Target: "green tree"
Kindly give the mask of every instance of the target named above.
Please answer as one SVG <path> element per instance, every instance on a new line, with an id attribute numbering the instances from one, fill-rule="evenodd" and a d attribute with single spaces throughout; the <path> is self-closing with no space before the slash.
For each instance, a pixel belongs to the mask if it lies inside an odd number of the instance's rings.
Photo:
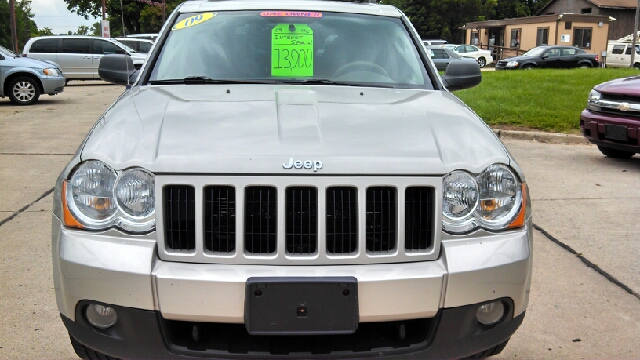
<path id="1" fill-rule="evenodd" d="M 18 52 L 22 51 L 24 44 L 31 38 L 32 34 L 37 33 L 38 30 L 35 22 L 33 19 L 34 15 L 31 11 L 31 0 L 16 0 L 15 5 L 16 23 L 18 43 Z M 10 9 L 8 0 L 0 0 L 0 45 L 13 50 L 13 46 L 10 23 Z"/>
<path id="2" fill-rule="evenodd" d="M 78 28 L 78 29 L 75 34 L 76 35 L 90 35 L 90 29 L 89 27 L 84 25 L 80 25 Z"/>
<path id="3" fill-rule="evenodd" d="M 45 28 L 38 29 L 33 35 L 33 37 L 38 36 L 47 36 L 54 35 L 51 28 L 47 27 L 43 27 Z"/>
<path id="4" fill-rule="evenodd" d="M 110 23 L 112 37 L 123 35 L 123 24 L 125 34 L 146 33 L 158 32 L 162 25 L 162 8 L 154 5 L 148 5 L 144 3 L 133 0 L 106 0 L 106 7 L 107 17 Z M 87 19 L 90 17 L 102 17 L 102 0 L 65 0 L 68 9 Z M 167 17 L 175 7 L 184 0 L 165 0 L 166 13 Z M 155 2 L 160 2 L 163 0 L 152 0 Z"/>

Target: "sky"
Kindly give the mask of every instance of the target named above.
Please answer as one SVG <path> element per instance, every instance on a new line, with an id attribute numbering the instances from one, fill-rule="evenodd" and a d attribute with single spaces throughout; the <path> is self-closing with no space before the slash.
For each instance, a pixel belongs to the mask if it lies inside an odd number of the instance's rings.
<path id="1" fill-rule="evenodd" d="M 81 24 L 90 27 L 100 19 L 94 19 L 90 17 L 90 20 L 86 20 L 80 16 L 67 10 L 67 4 L 62 0 L 32 0 L 32 11 L 34 14 L 34 20 L 39 28 L 50 27 L 54 34 L 65 34 L 69 31 L 75 32 Z"/>

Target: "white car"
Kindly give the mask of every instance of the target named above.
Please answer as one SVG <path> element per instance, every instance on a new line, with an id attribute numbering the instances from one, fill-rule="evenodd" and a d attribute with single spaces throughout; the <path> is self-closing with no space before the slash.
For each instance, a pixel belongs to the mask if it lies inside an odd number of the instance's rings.
<path id="1" fill-rule="evenodd" d="M 473 45 L 449 45 L 443 45 L 448 47 L 459 54 L 464 57 L 468 57 L 476 59 L 480 67 L 482 68 L 489 64 L 493 63 L 494 60 L 489 50 L 484 50 L 477 47 Z"/>

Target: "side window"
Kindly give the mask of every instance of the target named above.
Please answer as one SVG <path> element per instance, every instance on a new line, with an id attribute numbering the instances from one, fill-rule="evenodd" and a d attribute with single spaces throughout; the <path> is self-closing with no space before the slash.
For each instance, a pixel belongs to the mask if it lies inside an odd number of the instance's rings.
<path id="1" fill-rule="evenodd" d="M 439 49 L 433 49 L 431 50 L 433 54 L 432 59 L 444 59 L 448 58 L 448 57 L 444 51 L 445 50 Z"/>
<path id="2" fill-rule="evenodd" d="M 614 54 L 623 54 L 625 47 L 625 45 L 614 45 L 613 49 L 611 53 Z"/>
<path id="3" fill-rule="evenodd" d="M 576 54 L 576 49 L 567 48 L 563 48 L 562 50 L 561 48 L 561 56 L 572 56 Z"/>
<path id="4" fill-rule="evenodd" d="M 62 40 L 62 45 L 63 53 L 87 54 L 91 54 L 91 39 L 87 38 L 66 38 Z"/>
<path id="5" fill-rule="evenodd" d="M 466 52 L 465 48 L 466 47 L 462 45 L 455 47 L 455 51 L 459 53 L 464 53 Z"/>
<path id="6" fill-rule="evenodd" d="M 119 48 L 114 44 L 110 42 L 103 40 L 98 39 L 94 39 L 93 44 L 93 53 L 96 54 L 115 54 L 116 52 Z"/>
<path id="7" fill-rule="evenodd" d="M 478 51 L 478 48 L 474 47 L 476 46 L 466 45 L 465 48 L 466 48 L 466 52 L 474 52 Z"/>
<path id="8" fill-rule="evenodd" d="M 632 44 L 628 44 L 625 53 L 627 55 L 631 55 Z M 637 44 L 636 47 L 636 53 L 639 53 L 638 46 Z"/>
<path id="9" fill-rule="evenodd" d="M 139 48 L 135 49 L 137 50 L 144 53 L 148 53 L 151 50 L 152 44 L 147 42 L 139 42 Z"/>
<path id="10" fill-rule="evenodd" d="M 29 53 L 58 53 L 59 51 L 58 47 L 59 39 L 48 38 L 46 39 L 41 39 L 34 41 L 30 48 Z"/>
<path id="11" fill-rule="evenodd" d="M 559 49 L 556 49 L 554 48 L 547 51 L 546 54 L 549 57 L 558 57 L 559 55 Z"/>

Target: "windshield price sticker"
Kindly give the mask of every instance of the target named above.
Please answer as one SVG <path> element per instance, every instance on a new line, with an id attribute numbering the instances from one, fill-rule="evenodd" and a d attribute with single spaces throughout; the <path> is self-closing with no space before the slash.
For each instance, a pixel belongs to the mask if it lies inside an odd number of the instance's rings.
<path id="1" fill-rule="evenodd" d="M 322 13 L 314 12 L 302 12 L 280 11 L 263 11 L 265 12 L 261 12 L 260 16 L 265 17 L 303 17 L 318 18 L 322 18 Z"/>
<path id="2" fill-rule="evenodd" d="M 216 16 L 216 13 L 203 13 L 201 14 L 195 15 L 187 18 L 179 22 L 172 27 L 172 31 L 180 30 L 186 28 L 201 24 L 202 23 L 211 19 Z"/>
<path id="3" fill-rule="evenodd" d="M 278 24 L 272 31 L 272 50 L 271 75 L 275 77 L 308 77 L 313 76 L 314 61 L 313 54 L 313 31 L 307 24 Z"/>

